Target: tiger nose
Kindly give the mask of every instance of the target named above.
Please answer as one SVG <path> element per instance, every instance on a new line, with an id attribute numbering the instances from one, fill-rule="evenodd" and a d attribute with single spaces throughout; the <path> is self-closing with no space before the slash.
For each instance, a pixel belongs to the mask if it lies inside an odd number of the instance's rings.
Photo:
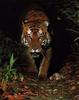
<path id="1" fill-rule="evenodd" d="M 33 49 L 32 48 L 31 53 L 39 53 L 41 51 L 38 49 Z"/>

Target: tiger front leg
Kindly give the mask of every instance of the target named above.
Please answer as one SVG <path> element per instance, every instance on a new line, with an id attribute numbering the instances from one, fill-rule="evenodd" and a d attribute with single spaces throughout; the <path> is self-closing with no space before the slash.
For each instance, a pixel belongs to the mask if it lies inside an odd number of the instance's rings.
<path id="1" fill-rule="evenodd" d="M 44 56 L 41 64 L 39 68 L 39 71 L 38 76 L 40 80 L 44 80 L 47 79 L 47 75 L 50 64 L 51 57 L 52 51 L 51 47 L 50 49 L 47 50 L 46 55 L 47 56 Z"/>
<path id="2" fill-rule="evenodd" d="M 34 60 L 30 55 L 27 60 L 28 65 L 27 63 L 28 67 L 27 65 L 27 71 L 30 72 L 34 73 L 38 73 L 38 71 Z"/>

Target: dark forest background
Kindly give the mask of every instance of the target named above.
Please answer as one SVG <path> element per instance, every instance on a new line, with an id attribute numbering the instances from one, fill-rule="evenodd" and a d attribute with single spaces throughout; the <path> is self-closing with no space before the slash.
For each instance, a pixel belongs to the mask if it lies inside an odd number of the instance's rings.
<path id="1" fill-rule="evenodd" d="M 75 27 L 77 32 L 78 30 L 78 28 L 77 28 L 79 25 L 79 1 L 77 0 L 71 0 L 73 1 L 67 0 L 48 0 L 50 1 L 46 0 L 5 0 L 7 1 L 3 0 L 0 0 L 0 28 L 4 30 L 13 32 L 14 34 L 17 30 L 19 18 L 24 8 L 27 7 L 27 6 L 32 4 L 35 3 L 44 9 L 48 15 L 51 21 L 51 22 L 53 25 L 57 23 L 58 25 L 58 22 L 56 22 L 56 18 L 57 20 L 61 20 L 61 24 L 63 21 L 63 23 L 66 29 L 67 28 L 72 28 L 74 29 Z"/>
<path id="2" fill-rule="evenodd" d="M 0 31 L 7 36 L 8 36 L 14 40 L 19 41 L 20 39 L 21 34 L 20 31 L 20 18 L 22 15 L 24 9 L 27 8 L 28 8 L 28 6 L 34 3 L 43 8 L 44 10 L 47 14 L 50 20 L 49 32 L 53 31 L 52 30 L 53 28 L 54 36 L 52 37 L 53 43 L 53 52 L 54 50 L 53 57 L 53 61 L 56 66 L 60 65 L 68 55 L 74 51 L 75 52 L 79 52 L 79 38 L 77 41 L 73 41 L 78 37 L 79 37 L 79 1 L 77 0 L 45 0 L 0 0 Z"/>

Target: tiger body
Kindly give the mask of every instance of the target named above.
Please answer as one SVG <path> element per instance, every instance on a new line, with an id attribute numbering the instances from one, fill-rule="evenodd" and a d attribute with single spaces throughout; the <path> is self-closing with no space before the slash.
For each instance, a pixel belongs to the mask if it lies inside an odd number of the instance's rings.
<path id="1" fill-rule="evenodd" d="M 39 58 L 39 55 L 42 55 L 42 60 L 39 67 L 38 72 L 38 77 L 41 79 L 46 79 L 47 77 L 47 75 L 50 64 L 52 49 L 52 47 L 50 45 L 51 41 L 51 37 L 48 31 L 49 20 L 45 13 L 42 11 L 36 9 L 32 9 L 28 11 L 25 15 L 22 20 L 22 32 L 21 39 L 21 43 L 27 47 L 28 47 L 27 54 L 29 62 L 28 60 L 28 62 L 29 66 L 34 67 L 36 66 L 34 58 L 37 58 L 35 59 Z"/>

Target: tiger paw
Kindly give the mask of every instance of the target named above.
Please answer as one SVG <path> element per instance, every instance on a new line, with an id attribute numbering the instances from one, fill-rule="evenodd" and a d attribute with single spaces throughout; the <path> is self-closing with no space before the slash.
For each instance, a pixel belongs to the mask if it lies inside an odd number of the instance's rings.
<path id="1" fill-rule="evenodd" d="M 42 73 L 44 74 L 41 73 L 39 74 L 38 75 L 39 80 L 47 80 L 47 74 Z"/>

